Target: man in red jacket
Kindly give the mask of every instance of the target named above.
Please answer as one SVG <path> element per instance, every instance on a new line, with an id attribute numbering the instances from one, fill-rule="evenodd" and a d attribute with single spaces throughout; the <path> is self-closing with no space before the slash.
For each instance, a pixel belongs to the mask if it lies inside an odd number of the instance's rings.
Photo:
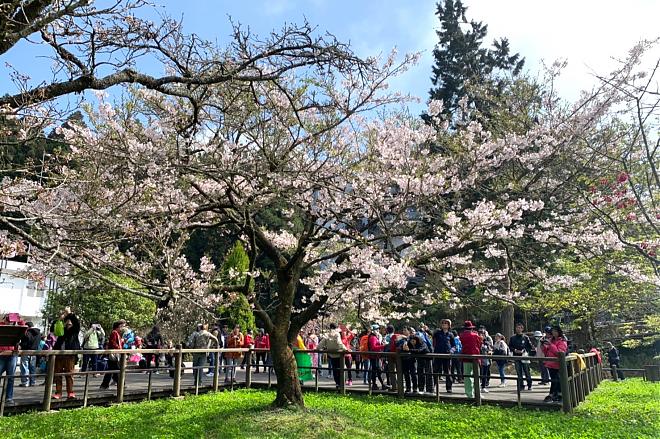
<path id="1" fill-rule="evenodd" d="M 480 354 L 480 348 L 483 341 L 481 337 L 477 334 L 475 325 L 470 321 L 468 320 L 464 322 L 464 330 L 459 337 L 463 347 L 462 350 L 462 354 L 467 355 L 476 355 Z M 469 359 L 463 359 L 464 365 L 464 381 L 465 393 L 468 398 L 473 398 L 473 360 Z"/>

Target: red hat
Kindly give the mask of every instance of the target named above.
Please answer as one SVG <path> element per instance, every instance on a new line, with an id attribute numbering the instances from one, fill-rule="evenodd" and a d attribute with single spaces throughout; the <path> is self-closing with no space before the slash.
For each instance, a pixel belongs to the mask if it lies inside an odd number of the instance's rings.
<path id="1" fill-rule="evenodd" d="M 475 329 L 476 327 L 471 321 L 467 320 L 465 321 L 464 322 L 464 329 Z"/>

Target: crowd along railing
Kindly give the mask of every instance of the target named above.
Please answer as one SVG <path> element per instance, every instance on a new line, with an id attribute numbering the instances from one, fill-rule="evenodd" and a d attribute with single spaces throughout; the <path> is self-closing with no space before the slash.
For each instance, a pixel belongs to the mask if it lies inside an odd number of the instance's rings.
<path id="1" fill-rule="evenodd" d="M 32 378 L 44 378 L 44 388 L 40 409 L 50 411 L 53 403 L 53 385 L 56 377 L 76 376 L 84 378 L 82 406 L 89 405 L 90 389 L 90 377 L 95 374 L 117 374 L 117 388 L 114 401 L 118 403 L 124 402 L 127 373 L 147 373 L 146 400 L 153 399 L 153 374 L 161 371 L 169 373 L 172 377 L 171 396 L 180 397 L 182 393 L 182 376 L 184 371 L 192 369 L 194 386 L 185 390 L 199 394 L 203 370 L 213 368 L 211 389 L 216 392 L 220 387 L 220 369 L 225 370 L 225 376 L 232 377 L 222 385 L 232 391 L 237 384 L 234 379 L 236 368 L 241 366 L 235 361 L 221 365 L 221 357 L 226 354 L 240 354 L 246 356 L 246 367 L 244 387 L 251 388 L 253 380 L 253 359 L 268 353 L 268 349 L 241 348 L 231 349 L 185 349 L 179 346 L 172 349 L 90 350 L 0 352 L 0 355 L 47 357 L 46 373 L 33 374 Z M 297 350 L 294 352 L 318 355 L 340 355 L 337 390 L 342 394 L 346 394 L 346 367 L 343 358 L 346 354 L 377 359 L 386 363 L 384 373 L 399 397 L 405 397 L 404 362 L 412 360 L 431 363 L 426 375 L 432 380 L 437 402 L 442 399 L 440 378 L 447 380 L 452 379 L 452 374 L 435 369 L 436 360 L 451 360 L 472 364 L 473 395 L 472 399 L 475 405 L 482 405 L 480 361 L 484 360 L 514 362 L 541 362 L 550 361 L 559 363 L 559 377 L 562 400 L 561 405 L 564 412 L 570 412 L 594 390 L 604 377 L 602 364 L 598 362 L 595 354 L 580 355 L 559 353 L 559 358 L 483 355 L 442 354 L 430 353 L 420 354 L 401 352 L 335 352 L 315 350 Z M 55 365 L 58 356 L 85 355 L 117 356 L 118 369 L 101 371 L 78 371 L 63 373 L 56 371 Z M 128 357 L 136 354 L 166 355 L 170 359 L 166 367 L 128 368 Z M 213 365 L 184 366 L 184 354 L 212 356 Z M 5 413 L 8 376 L 3 374 L 0 398 L 0 417 Z M 317 365 L 308 367 L 314 372 L 314 390 L 318 392 L 320 371 L 329 369 L 319 361 Z M 521 407 L 523 387 L 517 375 L 505 377 L 516 380 L 516 403 Z M 272 366 L 264 364 L 268 371 L 266 387 L 272 387 Z M 374 389 L 369 384 L 367 392 L 372 393 Z M 537 382 L 542 379 L 532 376 L 532 381 Z"/>

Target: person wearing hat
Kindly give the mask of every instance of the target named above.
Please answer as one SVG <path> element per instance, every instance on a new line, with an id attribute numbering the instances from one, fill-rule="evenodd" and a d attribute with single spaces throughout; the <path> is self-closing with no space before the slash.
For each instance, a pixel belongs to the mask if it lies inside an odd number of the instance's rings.
<path id="1" fill-rule="evenodd" d="M 451 330 L 451 320 L 447 319 L 442 319 L 440 322 L 440 328 L 435 330 L 433 334 L 433 353 L 450 354 L 454 352 L 456 347 L 455 339 Z M 451 371 L 451 358 L 434 358 L 433 367 L 436 373 L 442 373 L 444 377 L 446 390 L 447 393 L 452 393 L 452 385 L 453 383 L 450 375 Z M 435 385 L 438 386 L 439 376 L 434 376 Z"/>
<path id="2" fill-rule="evenodd" d="M 534 348 L 529 337 L 524 332 L 524 323 L 518 322 L 515 326 L 515 334 L 509 338 L 509 345 L 514 357 L 529 357 Z M 514 362 L 517 376 L 517 389 L 521 391 L 526 389 L 523 382 L 523 374 L 527 384 L 527 390 L 532 390 L 532 381 L 530 367 L 530 361 L 526 359 L 524 360 L 518 360 Z"/>
<path id="3" fill-rule="evenodd" d="M 471 321 L 466 320 L 463 327 L 463 331 L 460 336 L 460 339 L 463 346 L 462 354 L 467 355 L 476 355 L 480 354 L 481 346 L 483 342 L 482 338 L 475 332 L 476 326 Z M 473 383 L 473 360 L 469 359 L 463 359 L 464 367 L 464 383 L 465 393 L 468 398 L 474 398 L 473 388 L 473 384 L 479 385 L 479 383 Z M 477 361 L 477 368 L 480 364 L 480 361 Z"/>
<path id="4" fill-rule="evenodd" d="M 550 331 L 552 335 L 550 339 L 545 338 L 541 340 L 544 357 L 554 357 L 558 358 L 560 352 L 566 353 L 568 349 L 567 339 L 563 336 L 563 332 L 559 326 L 553 326 Z M 551 382 L 549 395 L 544 400 L 544 402 L 561 402 L 561 390 L 559 378 L 559 361 L 546 361 L 545 366 L 549 369 Z"/>

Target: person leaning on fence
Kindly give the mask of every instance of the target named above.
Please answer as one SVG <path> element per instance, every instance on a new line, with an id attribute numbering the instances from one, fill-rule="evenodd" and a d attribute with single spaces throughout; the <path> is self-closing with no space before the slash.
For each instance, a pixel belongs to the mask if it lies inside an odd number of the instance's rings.
<path id="1" fill-rule="evenodd" d="M 36 365 L 37 357 L 34 355 L 21 355 L 20 359 L 21 387 L 36 386 L 36 377 L 34 376 L 36 372 Z M 26 324 L 28 328 L 26 332 L 21 338 L 19 346 L 22 351 L 31 350 L 35 351 L 39 349 L 39 345 L 41 338 L 41 332 L 39 328 L 36 328 L 32 322 L 27 322 Z"/>
<path id="2" fill-rule="evenodd" d="M 451 320 L 447 319 L 442 319 L 440 322 L 440 328 L 435 330 L 433 334 L 433 352 L 441 354 L 450 354 L 454 352 L 456 348 L 456 341 L 454 335 L 451 331 Z M 445 381 L 446 393 L 452 393 L 451 363 L 452 359 L 448 358 L 435 358 L 434 361 L 433 368 L 436 374 L 443 374 Z M 439 387 L 439 376 L 434 376 L 435 385 Z"/>
<path id="3" fill-rule="evenodd" d="M 372 389 L 373 390 L 378 390 L 376 382 L 379 381 L 381 385 L 381 390 L 387 390 L 390 388 L 383 382 L 382 375 L 380 355 L 369 354 L 369 373 Z M 373 352 L 382 352 L 385 347 L 378 336 L 379 325 L 375 324 L 371 326 L 371 330 L 368 336 L 368 351 Z"/>
<path id="4" fill-rule="evenodd" d="M 624 380 L 624 375 L 620 368 L 620 363 L 621 359 L 620 354 L 617 348 L 610 342 L 606 342 L 605 346 L 608 350 L 608 356 L 607 354 L 609 364 L 611 369 L 612 377 L 620 380 Z M 616 378 L 614 369 L 616 366 Z"/>
<path id="5" fill-rule="evenodd" d="M 523 333 L 524 329 L 524 325 L 520 322 L 515 324 L 515 334 L 510 337 L 509 341 L 509 345 L 514 357 L 529 357 L 534 348 L 529 337 Z M 527 390 L 532 390 L 532 380 L 530 368 L 530 362 L 527 358 L 519 361 L 515 361 L 515 366 L 517 377 L 517 389 L 520 391 L 525 390 L 523 379 L 523 374 L 527 383 Z"/>
<path id="6" fill-rule="evenodd" d="M 58 337 L 53 350 L 81 350 L 79 338 L 80 332 L 80 323 L 78 318 L 74 313 L 69 313 L 63 317 L 64 327 L 64 334 Z M 67 395 L 68 399 L 75 399 L 76 396 L 73 390 L 74 379 L 72 374 L 74 371 L 77 360 L 77 355 L 58 355 L 55 360 L 55 374 L 67 374 L 64 376 L 66 383 Z M 54 379 L 56 390 L 52 397 L 55 399 L 60 399 L 62 394 L 62 383 L 63 379 L 62 375 L 56 375 Z"/>
<path id="7" fill-rule="evenodd" d="M 421 394 L 425 393 L 434 394 L 434 385 L 432 373 L 433 371 L 431 359 L 425 356 L 417 357 L 418 389 Z M 426 325 L 422 324 L 416 334 L 425 345 L 426 345 L 427 353 L 433 352 L 433 345 L 431 341 L 431 337 L 428 332 L 428 328 Z"/>
<path id="8" fill-rule="evenodd" d="M 563 332 L 559 326 L 552 326 L 552 338 L 544 338 L 542 341 L 542 345 L 543 355 L 546 357 L 559 357 L 559 352 L 564 352 L 565 354 L 568 350 L 568 345 L 566 340 L 563 335 Z M 543 364 L 549 369 L 551 382 L 549 395 L 544 400 L 544 402 L 557 402 L 561 401 L 561 389 L 559 377 L 559 362 L 555 361 L 547 361 Z"/>
<path id="9" fill-rule="evenodd" d="M 111 379 L 114 386 L 118 383 L 119 377 L 118 371 L 119 369 L 119 354 L 108 354 L 108 366 L 101 385 L 99 389 L 103 390 L 108 389 Z M 122 319 L 113 323 L 112 330 L 107 343 L 107 349 L 112 350 L 117 350 L 122 349 L 123 343 L 121 333 L 126 323 L 126 321 Z M 107 371 L 114 371 L 111 373 Z"/>
<path id="10" fill-rule="evenodd" d="M 341 336 L 335 323 L 329 324 L 330 330 L 328 334 L 322 338 L 317 349 L 322 350 L 329 351 L 327 355 L 332 366 L 333 379 L 334 379 L 337 390 L 340 386 L 340 362 L 343 357 L 343 351 L 345 351 L 345 347 L 342 341 Z"/>
<path id="11" fill-rule="evenodd" d="M 462 355 L 478 355 L 480 352 L 483 339 L 475 332 L 476 326 L 470 321 L 468 320 L 464 322 L 463 332 L 460 334 L 460 338 L 462 345 Z M 473 368 L 474 364 L 472 359 L 467 358 L 462 360 L 464 368 L 464 383 L 465 393 L 468 398 L 474 398 L 473 385 L 479 385 L 479 383 L 473 383 Z M 477 361 L 475 366 L 479 367 L 481 361 Z"/>

